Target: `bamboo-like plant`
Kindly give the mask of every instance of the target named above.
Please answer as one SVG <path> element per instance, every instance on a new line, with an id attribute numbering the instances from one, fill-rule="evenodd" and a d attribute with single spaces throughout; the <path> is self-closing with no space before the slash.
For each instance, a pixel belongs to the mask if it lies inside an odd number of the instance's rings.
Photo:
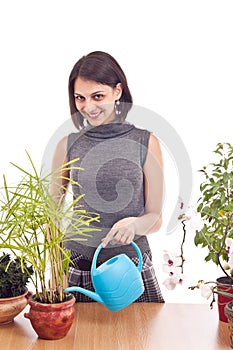
<path id="1" fill-rule="evenodd" d="M 90 224 L 94 221 L 99 221 L 99 215 L 95 213 L 88 213 L 80 207 L 79 202 L 81 196 L 69 203 L 61 198 L 57 203 L 50 192 L 50 179 L 53 178 L 53 181 L 59 180 L 64 170 L 77 168 L 76 164 L 78 158 L 64 165 L 62 169 L 57 169 L 54 173 L 44 177 L 39 174 L 30 156 L 27 151 L 27 155 L 31 169 L 30 172 L 15 164 L 11 163 L 21 174 L 19 182 L 15 185 L 10 185 L 7 183 L 6 176 L 3 176 L 3 198 L 0 199 L 0 248 L 10 250 L 14 257 L 20 259 L 22 271 L 26 271 L 35 288 L 35 299 L 40 302 L 47 303 L 54 303 L 64 301 L 66 297 L 64 291 L 67 281 L 68 269 L 70 262 L 70 252 L 64 248 L 65 240 L 86 240 L 93 230 Z M 28 270 L 27 265 L 33 266 L 34 273 L 32 276 Z M 62 185 L 60 190 L 63 190 Z"/>

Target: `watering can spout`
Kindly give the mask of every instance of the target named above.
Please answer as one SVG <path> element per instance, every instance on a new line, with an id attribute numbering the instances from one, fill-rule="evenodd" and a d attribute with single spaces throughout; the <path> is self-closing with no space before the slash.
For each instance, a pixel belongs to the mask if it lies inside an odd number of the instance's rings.
<path id="1" fill-rule="evenodd" d="M 72 292 L 79 292 L 89 297 L 90 298 L 91 298 L 97 302 L 101 303 L 101 304 L 105 305 L 103 301 L 100 296 L 96 293 L 88 290 L 81 287 L 79 287 L 73 286 L 75 287 L 70 287 L 65 289 L 64 291 L 67 293 Z"/>

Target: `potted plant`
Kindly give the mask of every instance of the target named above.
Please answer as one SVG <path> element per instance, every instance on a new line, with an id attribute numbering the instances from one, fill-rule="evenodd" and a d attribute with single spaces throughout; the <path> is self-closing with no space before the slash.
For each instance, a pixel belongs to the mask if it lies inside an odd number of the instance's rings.
<path id="1" fill-rule="evenodd" d="M 194 242 L 196 246 L 200 246 L 207 250 L 207 254 L 205 257 L 205 262 L 212 261 L 223 271 L 223 276 L 214 281 L 207 281 L 199 280 L 196 285 L 189 287 L 190 290 L 200 289 L 202 296 L 208 299 L 212 296 L 212 300 L 210 304 L 212 309 L 216 294 L 218 301 L 219 317 L 220 321 L 229 322 L 231 348 L 233 345 L 233 146 L 229 143 L 218 143 L 214 152 L 216 156 L 216 160 L 201 169 L 204 179 L 200 186 L 200 197 L 197 204 L 197 210 L 189 206 L 187 211 L 182 212 L 183 204 L 181 201 L 181 213 L 178 218 L 182 222 L 183 233 L 180 254 L 175 255 L 165 251 L 164 258 L 164 271 L 168 273 L 168 277 L 164 282 L 165 286 L 170 289 L 174 289 L 177 284 L 182 284 L 183 280 L 183 271 L 185 259 L 183 249 L 186 235 L 187 221 L 195 231 Z"/>
<path id="2" fill-rule="evenodd" d="M 218 290 L 227 290 L 228 294 L 233 292 L 233 257 L 232 252 L 233 224 L 233 146 L 228 143 L 218 143 L 214 152 L 217 158 L 215 162 L 211 163 L 204 167 L 201 171 L 205 179 L 200 186 L 201 197 L 198 202 L 197 210 L 201 215 L 204 225 L 202 229 L 196 232 L 194 240 L 195 244 L 207 248 L 207 254 L 204 261 L 211 261 L 221 268 L 224 276 L 217 279 L 217 286 Z M 220 293 L 218 296 L 218 303 L 220 320 L 227 322 L 227 319 L 224 313 L 224 307 L 230 299 Z"/>
<path id="3" fill-rule="evenodd" d="M 59 183 L 64 169 L 73 170 L 76 166 L 77 159 L 64 165 L 62 169 L 58 169 L 52 174 L 43 177 L 38 172 L 29 154 L 27 152 L 31 170 L 26 170 L 12 163 L 19 171 L 21 175 L 20 180 L 16 185 L 9 185 L 4 175 L 4 197 L 1 201 L 0 248 L 8 248 L 14 256 L 19 259 L 23 271 L 28 272 L 27 263 L 33 267 L 34 274 L 29 276 L 35 289 L 35 294 L 27 299 L 31 310 L 24 316 L 29 318 L 33 327 L 40 338 L 49 339 L 56 339 L 64 337 L 71 327 L 74 317 L 74 307 L 75 299 L 73 295 L 64 292 L 67 282 L 68 269 L 70 262 L 70 252 L 64 248 L 65 241 L 69 239 L 87 239 L 91 231 L 90 223 L 94 220 L 98 220 L 99 216 L 94 213 L 88 213 L 78 206 L 79 198 L 74 201 L 66 202 L 63 197 L 58 202 L 54 200 L 54 196 L 50 193 L 50 186 L 51 178 Z M 78 238 L 74 238 L 73 231 Z"/>
<path id="4" fill-rule="evenodd" d="M 197 203 L 197 209 L 190 207 L 185 211 L 182 211 L 183 205 L 181 201 L 181 212 L 178 218 L 181 221 L 183 229 L 183 237 L 179 256 L 174 257 L 168 252 L 164 255 L 165 263 L 165 267 L 170 265 L 174 270 L 174 272 L 165 283 L 171 289 L 176 286 L 178 278 L 181 284 L 184 264 L 185 260 L 183 250 L 186 235 L 187 221 L 195 231 L 194 245 L 203 247 L 207 252 L 205 259 L 206 262 L 211 261 L 221 268 L 224 276 L 217 279 L 214 290 L 215 294 L 225 297 L 224 289 L 228 293 L 227 297 L 232 290 L 233 278 L 233 146 L 228 143 L 218 143 L 214 152 L 216 156 L 216 160 L 203 167 L 200 171 L 203 175 L 204 179 L 200 186 L 200 197 Z M 165 268 L 165 271 L 171 271 Z M 174 285 L 172 287 L 172 280 Z M 196 285 L 199 287 L 200 283 Z"/>
<path id="5" fill-rule="evenodd" d="M 32 274 L 32 268 L 27 266 L 27 271 L 22 271 L 21 266 L 19 259 L 12 259 L 9 253 L 2 253 L 0 257 L 0 325 L 5 324 L 13 322 L 14 318 L 26 307 L 27 303 L 27 298 L 28 290 L 26 286 L 29 281 L 29 274 Z"/>

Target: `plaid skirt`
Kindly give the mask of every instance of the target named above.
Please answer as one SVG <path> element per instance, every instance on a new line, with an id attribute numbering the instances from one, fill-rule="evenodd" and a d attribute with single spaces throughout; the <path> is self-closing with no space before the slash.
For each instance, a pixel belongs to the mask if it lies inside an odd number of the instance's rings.
<path id="1" fill-rule="evenodd" d="M 163 303 L 164 301 L 155 273 L 152 261 L 152 255 L 150 250 L 142 254 L 143 260 L 142 274 L 141 273 L 145 289 L 143 293 L 135 302 L 152 302 Z M 77 286 L 82 287 L 89 290 L 94 291 L 90 271 L 91 261 L 88 261 L 85 256 L 76 252 L 71 250 L 71 259 L 73 263 L 69 267 L 68 279 L 68 283 L 69 287 L 73 286 Z M 94 302 L 94 300 L 88 297 L 81 293 L 75 292 L 74 293 L 77 302 Z M 139 260 L 137 256 L 131 259 L 137 266 Z M 82 263 L 85 262 L 85 265 Z"/>

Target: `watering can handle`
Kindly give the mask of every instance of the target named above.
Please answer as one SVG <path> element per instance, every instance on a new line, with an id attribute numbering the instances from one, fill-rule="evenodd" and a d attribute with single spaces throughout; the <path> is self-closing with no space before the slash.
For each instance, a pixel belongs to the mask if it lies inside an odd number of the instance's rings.
<path id="1" fill-rule="evenodd" d="M 139 261 L 137 268 L 141 274 L 142 269 L 143 261 L 143 260 L 141 251 L 138 246 L 135 242 L 131 242 L 130 244 L 134 247 L 138 255 Z M 102 244 L 100 244 L 97 248 L 94 254 L 91 269 L 91 274 L 96 268 L 96 266 L 97 258 L 101 249 L 103 248 Z"/>

